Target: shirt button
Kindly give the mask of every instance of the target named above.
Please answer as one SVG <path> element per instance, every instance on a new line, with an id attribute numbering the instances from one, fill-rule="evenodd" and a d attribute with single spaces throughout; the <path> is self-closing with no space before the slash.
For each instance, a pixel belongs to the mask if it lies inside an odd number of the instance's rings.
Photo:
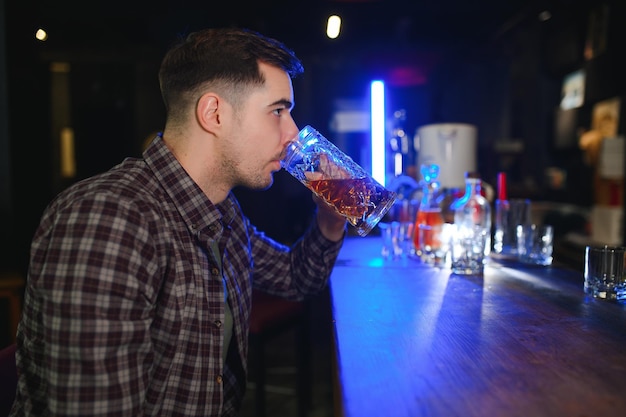
<path id="1" fill-rule="evenodd" d="M 211 274 L 214 276 L 219 276 L 219 269 L 214 267 L 212 268 L 211 269 Z"/>
<path id="2" fill-rule="evenodd" d="M 217 328 L 221 328 L 222 324 L 223 323 L 219 320 L 216 320 L 214 323 Z"/>
<path id="3" fill-rule="evenodd" d="M 220 384 L 221 385 L 223 381 L 222 375 L 218 375 L 216 378 L 217 385 L 218 384 Z"/>

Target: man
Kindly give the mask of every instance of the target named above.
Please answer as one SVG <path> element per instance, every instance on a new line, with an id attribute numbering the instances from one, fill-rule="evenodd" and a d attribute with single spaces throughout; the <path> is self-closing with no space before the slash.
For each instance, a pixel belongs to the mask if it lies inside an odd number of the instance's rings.
<path id="1" fill-rule="evenodd" d="M 300 61 L 279 42 L 250 31 L 235 29 L 209 29 L 192 34 L 165 54 L 159 76 L 167 117 L 163 133 L 155 138 L 139 159 L 127 159 L 107 172 L 81 182 L 60 194 L 47 208 L 33 240 L 23 316 L 19 327 L 17 361 L 20 377 L 12 416 L 236 416 L 245 388 L 248 329 L 252 287 L 297 301 L 324 288 L 344 237 L 346 221 L 320 201 L 314 221 L 303 237 L 288 249 L 257 231 L 243 215 L 231 190 L 238 185 L 258 189 L 268 188 L 288 142 L 299 132 L 290 114 L 294 102 L 291 78 L 303 71 Z"/>

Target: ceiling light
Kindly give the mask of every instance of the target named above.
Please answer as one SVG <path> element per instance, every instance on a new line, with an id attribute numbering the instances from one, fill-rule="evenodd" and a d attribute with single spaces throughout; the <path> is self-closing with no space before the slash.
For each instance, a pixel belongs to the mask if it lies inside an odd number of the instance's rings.
<path id="1" fill-rule="evenodd" d="M 336 15 L 332 15 L 328 18 L 327 23 L 326 33 L 329 39 L 334 39 L 338 37 L 341 29 L 341 18 Z"/>
<path id="2" fill-rule="evenodd" d="M 43 29 L 41 29 L 41 28 L 37 30 L 35 34 L 35 38 L 40 41 L 46 41 L 48 37 L 48 36 L 47 32 Z"/>

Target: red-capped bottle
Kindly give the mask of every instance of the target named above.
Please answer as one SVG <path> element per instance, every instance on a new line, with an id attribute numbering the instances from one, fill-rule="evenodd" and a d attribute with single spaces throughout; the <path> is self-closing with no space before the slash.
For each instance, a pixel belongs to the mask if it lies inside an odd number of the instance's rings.
<path id="1" fill-rule="evenodd" d="M 500 171 L 497 178 L 497 198 L 495 202 L 495 217 L 494 221 L 495 225 L 494 229 L 493 248 L 493 252 L 496 254 L 510 255 L 516 252 L 516 246 L 507 232 L 508 228 L 508 222 L 510 206 L 507 196 L 507 182 L 506 173 Z"/>

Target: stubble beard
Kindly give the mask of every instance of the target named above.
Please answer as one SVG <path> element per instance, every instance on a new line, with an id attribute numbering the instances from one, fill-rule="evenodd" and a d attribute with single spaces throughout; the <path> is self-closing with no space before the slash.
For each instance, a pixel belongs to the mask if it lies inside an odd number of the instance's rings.
<path id="1" fill-rule="evenodd" d="M 254 172 L 251 170 L 242 169 L 241 166 L 231 159 L 224 159 L 221 164 L 222 172 L 227 173 L 233 186 L 243 186 L 243 187 L 255 190 L 264 190 L 270 188 L 273 183 L 273 172 L 270 172 L 268 177 L 264 172 Z"/>

